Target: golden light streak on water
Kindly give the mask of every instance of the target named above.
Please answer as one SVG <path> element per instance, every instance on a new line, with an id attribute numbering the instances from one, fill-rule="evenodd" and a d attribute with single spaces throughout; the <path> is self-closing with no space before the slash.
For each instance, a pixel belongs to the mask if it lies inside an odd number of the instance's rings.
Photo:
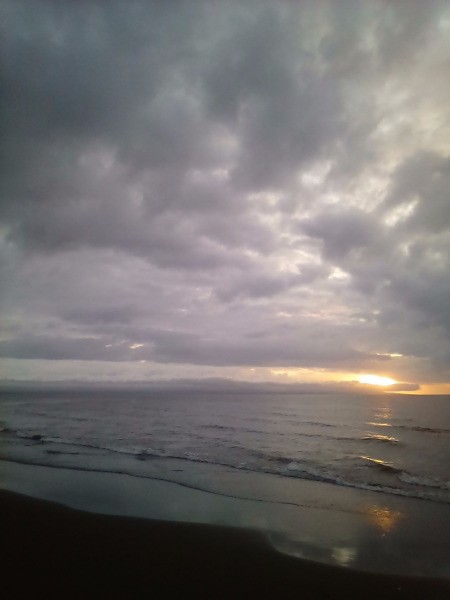
<path id="1" fill-rule="evenodd" d="M 403 518 L 402 513 L 387 508 L 374 505 L 370 507 L 365 514 L 365 515 L 369 522 L 377 528 L 383 536 L 390 533 L 398 524 L 399 520 Z"/>

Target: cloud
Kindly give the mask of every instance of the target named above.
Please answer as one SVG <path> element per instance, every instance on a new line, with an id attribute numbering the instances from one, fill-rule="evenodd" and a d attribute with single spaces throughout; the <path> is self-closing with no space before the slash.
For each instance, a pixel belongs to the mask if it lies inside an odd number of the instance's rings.
<path id="1" fill-rule="evenodd" d="M 327 260 L 340 262 L 354 252 L 359 252 L 368 249 L 372 251 L 380 251 L 386 243 L 383 229 L 379 222 L 366 212 L 359 209 L 344 209 L 337 210 L 330 209 L 322 214 L 317 215 L 313 218 L 303 220 L 298 224 L 299 229 L 311 237 L 319 239 L 323 242 L 323 253 Z"/>
<path id="2" fill-rule="evenodd" d="M 47 335 L 25 335 L 10 339 L 0 341 L 0 357 L 26 359 L 65 360 L 138 361 L 224 366 L 246 366 L 250 364 L 269 367 L 286 366 L 320 367 L 325 366 L 363 366 L 369 362 L 377 362 L 390 359 L 383 356 L 355 351 L 349 347 L 336 343 L 331 346 L 325 347 L 307 335 L 298 338 L 283 336 L 261 339 L 261 336 L 252 336 L 235 340 L 212 339 L 191 333 L 162 330 L 147 330 L 138 338 L 138 342 L 110 337 L 58 337 Z"/>
<path id="3" fill-rule="evenodd" d="M 182 379 L 143 381 L 114 381 L 112 386 L 111 382 L 71 380 L 63 382 L 57 380 L 45 381 L 39 380 L 18 382 L 14 380 L 0 380 L 0 391 L 25 391 L 29 389 L 59 392 L 63 391 L 84 390 L 88 389 L 91 394 L 98 390 L 107 390 L 111 393 L 123 390 L 135 393 L 143 392 L 147 394 L 149 390 L 166 391 L 186 391 L 215 393 L 230 392 L 244 394 L 248 393 L 279 394 L 297 394 L 301 393 L 314 394 L 378 394 L 377 390 L 353 381 L 338 383 L 329 382 L 320 384 L 288 384 L 276 382 L 257 382 L 239 381 L 222 378 Z M 395 387 L 395 391 L 416 391 L 421 388 L 417 384 L 407 383 L 401 383 L 388 388 Z"/>
<path id="4" fill-rule="evenodd" d="M 444 2 L 343 3 L 203 2 L 100 2 L 15 1 L 2 3 L 3 57 L 0 103 L 1 118 L 0 275 L 2 279 L 0 349 L 4 361 L 76 361 L 117 363 L 118 371 L 125 364 L 146 361 L 175 369 L 209 369 L 290 367 L 355 372 L 369 367 L 405 381 L 447 381 L 449 370 L 449 157 L 448 136 L 450 93 L 445 81 L 450 57 L 449 8 Z"/>
<path id="5" fill-rule="evenodd" d="M 398 167 L 393 175 L 392 189 L 385 202 L 387 206 L 404 207 L 404 216 L 400 213 L 400 220 L 399 227 L 411 230 L 439 233 L 446 230 L 450 221 L 450 206 L 448 193 L 450 182 L 450 158 L 428 152 L 419 152 L 410 157 Z"/>

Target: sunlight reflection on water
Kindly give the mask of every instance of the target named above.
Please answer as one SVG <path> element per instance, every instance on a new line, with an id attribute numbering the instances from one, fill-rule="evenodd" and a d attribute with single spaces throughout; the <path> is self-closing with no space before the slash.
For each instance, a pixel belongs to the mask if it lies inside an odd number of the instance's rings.
<path id="1" fill-rule="evenodd" d="M 353 547 L 335 547 L 332 551 L 332 556 L 335 561 L 341 566 L 347 567 L 351 565 L 354 561 L 357 555 L 357 550 Z"/>
<path id="2" fill-rule="evenodd" d="M 377 528 L 377 529 L 383 536 L 389 533 L 397 526 L 399 521 L 403 518 L 404 515 L 398 511 L 394 511 L 385 507 L 373 505 L 367 509 L 365 515 L 369 523 Z"/>

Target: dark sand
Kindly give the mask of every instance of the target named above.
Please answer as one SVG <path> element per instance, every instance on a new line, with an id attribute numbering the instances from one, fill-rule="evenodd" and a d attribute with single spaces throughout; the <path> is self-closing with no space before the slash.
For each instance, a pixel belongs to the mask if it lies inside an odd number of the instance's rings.
<path id="1" fill-rule="evenodd" d="M 186 597 L 190 594 L 196 598 L 271 598 L 326 599 L 331 598 L 388 600 L 392 598 L 401 599 L 434 600 L 450 598 L 450 582 L 363 573 L 304 561 L 278 553 L 269 544 L 261 534 L 250 531 L 205 525 L 184 524 L 100 515 L 78 511 L 45 501 L 33 499 L 10 492 L 0 491 L 0 504 L 2 545 L 2 598 L 11 598 L 151 598 Z"/>

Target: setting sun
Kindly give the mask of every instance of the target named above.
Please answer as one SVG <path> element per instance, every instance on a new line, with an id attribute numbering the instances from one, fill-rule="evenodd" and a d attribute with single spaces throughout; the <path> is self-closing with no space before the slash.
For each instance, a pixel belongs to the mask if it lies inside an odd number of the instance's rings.
<path id="1" fill-rule="evenodd" d="M 370 374 L 359 375 L 358 379 L 359 383 L 375 385 L 382 386 L 389 386 L 398 383 L 393 378 L 386 377 Z"/>

